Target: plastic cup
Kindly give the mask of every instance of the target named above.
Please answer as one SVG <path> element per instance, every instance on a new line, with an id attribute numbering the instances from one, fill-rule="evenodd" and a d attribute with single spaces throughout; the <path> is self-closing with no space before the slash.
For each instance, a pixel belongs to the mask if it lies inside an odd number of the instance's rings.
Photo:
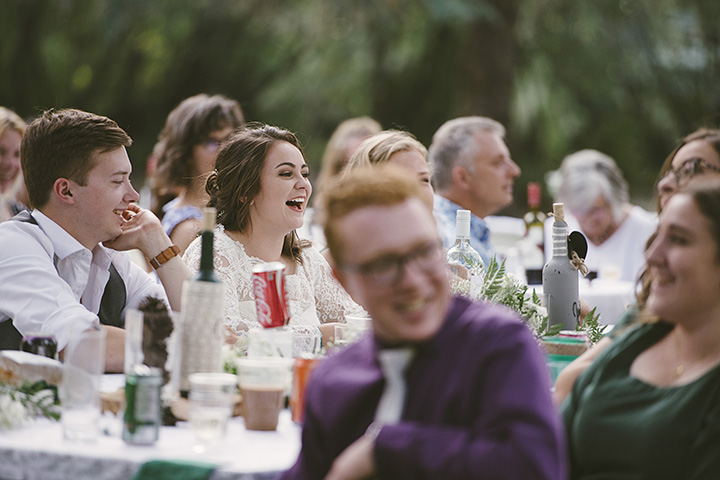
<path id="1" fill-rule="evenodd" d="M 350 328 L 349 328 L 347 324 L 339 324 L 334 326 L 334 339 L 333 343 L 336 349 L 342 348 L 347 346 L 352 343 L 355 339 L 356 331 Z"/>
<path id="2" fill-rule="evenodd" d="M 294 423 L 302 423 L 304 412 L 305 397 L 309 380 L 313 371 L 319 364 L 323 357 L 311 356 L 302 356 L 295 359 L 293 374 L 292 390 L 290 400 L 291 418 Z"/>
<path id="3" fill-rule="evenodd" d="M 364 316 L 346 315 L 344 316 L 346 325 L 352 329 L 356 330 L 360 332 L 372 331 L 372 318 Z"/>
<path id="4" fill-rule="evenodd" d="M 238 374 L 238 380 L 243 400 L 243 413 L 246 428 L 250 430 L 269 431 L 276 430 L 280 411 L 283 409 L 285 395 L 290 383 L 291 371 L 294 361 L 291 359 L 275 357 L 246 357 L 237 360 Z"/>

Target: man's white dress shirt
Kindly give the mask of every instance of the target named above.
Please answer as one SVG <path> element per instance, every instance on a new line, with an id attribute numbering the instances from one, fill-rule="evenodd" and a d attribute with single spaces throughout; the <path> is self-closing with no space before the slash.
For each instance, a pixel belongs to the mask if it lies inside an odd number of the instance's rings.
<path id="1" fill-rule="evenodd" d="M 84 247 L 65 230 L 37 209 L 31 213 L 38 225 L 26 222 L 8 221 L 0 224 L 0 321 L 13 318 L 15 327 L 22 333 L 36 332 L 56 336 L 59 351 L 65 347 L 69 339 L 98 321 L 97 315 L 109 274 L 109 267 L 112 262 L 125 283 L 127 298 L 125 308 L 136 308 L 145 297 L 154 296 L 168 302 L 163 288 L 146 272 L 131 261 L 128 253 L 114 251 L 99 244 L 91 251 Z"/>

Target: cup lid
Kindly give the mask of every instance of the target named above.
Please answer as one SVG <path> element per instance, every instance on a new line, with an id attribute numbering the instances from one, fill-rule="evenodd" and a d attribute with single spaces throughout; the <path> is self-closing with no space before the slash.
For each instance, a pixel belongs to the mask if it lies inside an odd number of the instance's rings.
<path id="1" fill-rule="evenodd" d="M 197 386 L 197 387 L 218 388 L 226 387 L 235 385 L 237 382 L 237 376 L 229 373 L 217 373 L 203 372 L 201 373 L 196 373 L 188 375 L 188 381 L 190 382 L 191 388 Z"/>

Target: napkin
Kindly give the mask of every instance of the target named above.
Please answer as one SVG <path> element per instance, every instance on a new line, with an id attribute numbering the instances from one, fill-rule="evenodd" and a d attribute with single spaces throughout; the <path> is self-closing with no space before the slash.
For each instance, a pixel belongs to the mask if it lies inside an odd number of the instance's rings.
<path id="1" fill-rule="evenodd" d="M 143 464 L 140 469 L 133 478 L 133 480 L 206 480 L 211 476 L 217 465 L 207 463 L 184 461 L 152 460 Z"/>

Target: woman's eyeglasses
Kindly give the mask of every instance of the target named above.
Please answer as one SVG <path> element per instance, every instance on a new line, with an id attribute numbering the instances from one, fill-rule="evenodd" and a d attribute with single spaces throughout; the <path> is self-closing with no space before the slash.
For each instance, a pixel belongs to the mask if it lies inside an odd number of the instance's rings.
<path id="1" fill-rule="evenodd" d="M 682 163 L 678 168 L 669 170 L 664 177 L 672 174 L 677 185 L 682 186 L 688 182 L 690 178 L 701 174 L 706 170 L 714 171 L 720 173 L 720 167 L 711 164 L 700 158 L 694 157 L 696 158 L 691 158 Z"/>
<path id="2" fill-rule="evenodd" d="M 219 140 L 210 138 L 202 142 L 201 141 L 201 145 L 205 147 L 209 152 L 214 153 L 218 151 L 223 142 L 223 140 Z"/>

